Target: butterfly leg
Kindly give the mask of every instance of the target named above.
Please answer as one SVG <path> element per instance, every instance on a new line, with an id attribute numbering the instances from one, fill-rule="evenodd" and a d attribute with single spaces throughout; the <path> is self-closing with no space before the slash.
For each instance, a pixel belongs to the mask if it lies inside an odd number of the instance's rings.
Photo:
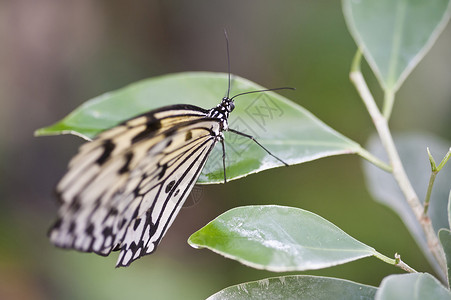
<path id="1" fill-rule="evenodd" d="M 255 142 L 255 143 L 263 149 L 270 155 L 281 162 L 286 166 L 290 166 L 288 164 L 276 156 L 274 155 L 267 149 L 262 145 L 252 136 L 241 132 L 230 128 L 228 128 L 228 132 L 229 131 L 238 135 L 240 135 L 248 138 Z"/>
<path id="2" fill-rule="evenodd" d="M 224 140 L 223 137 L 220 141 L 222 146 L 223 156 L 222 154 L 223 165 L 224 181 L 225 184 L 227 182 L 226 177 L 226 173 L 225 158 L 226 158 L 225 151 L 225 147 Z"/>

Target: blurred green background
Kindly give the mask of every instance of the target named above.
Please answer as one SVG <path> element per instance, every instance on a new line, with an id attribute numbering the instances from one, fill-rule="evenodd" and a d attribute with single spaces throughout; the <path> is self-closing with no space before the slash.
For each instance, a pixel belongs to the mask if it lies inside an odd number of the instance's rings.
<path id="1" fill-rule="evenodd" d="M 425 259 L 397 216 L 392 211 L 373 202 L 365 187 L 360 159 L 355 156 L 338 156 L 291 167 L 274 169 L 223 185 L 196 187 L 201 200 L 189 208 L 183 209 L 155 254 L 144 257 L 127 268 L 114 269 L 117 253 L 108 258 L 58 249 L 49 243 L 45 233 L 57 213 L 53 189 L 82 140 L 72 136 L 33 138 L 33 131 L 60 119 L 85 100 L 143 78 L 179 71 L 227 71 L 223 28 L 227 29 L 230 36 L 232 72 L 267 87 L 292 86 L 298 90 L 282 93 L 309 110 L 329 125 L 362 145 L 374 130 L 370 119 L 348 78 L 349 69 L 356 47 L 345 25 L 339 1 L 271 1 L 267 0 L 229 1 L 114 1 L 2 0 L 0 7 L 0 299 L 121 299 L 128 298 L 163 299 L 202 299 L 229 285 L 279 275 L 274 273 L 251 269 L 205 250 L 193 250 L 186 242 L 189 235 L 226 210 L 240 205 L 259 204 L 275 204 L 299 207 L 314 212 L 331 221 L 351 235 L 390 257 L 397 251 L 408 264 L 418 270 L 432 272 Z M 450 141 L 451 85 L 451 30 L 449 25 L 430 52 L 409 77 L 398 94 L 391 122 L 392 131 L 432 131 Z M 337 267 L 304 273 L 338 277 L 377 286 L 383 277 L 400 271 L 372 257 Z M 366 77 L 375 95 L 380 99 L 382 94 L 374 77 L 364 65 Z"/>

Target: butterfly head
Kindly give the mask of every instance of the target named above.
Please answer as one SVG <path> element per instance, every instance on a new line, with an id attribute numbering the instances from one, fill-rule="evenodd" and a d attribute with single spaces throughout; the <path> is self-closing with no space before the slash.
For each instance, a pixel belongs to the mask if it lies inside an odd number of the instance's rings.
<path id="1" fill-rule="evenodd" d="M 222 107 L 229 113 L 233 111 L 235 107 L 234 101 L 231 99 L 227 97 L 224 97 L 221 102 L 220 105 Z"/>

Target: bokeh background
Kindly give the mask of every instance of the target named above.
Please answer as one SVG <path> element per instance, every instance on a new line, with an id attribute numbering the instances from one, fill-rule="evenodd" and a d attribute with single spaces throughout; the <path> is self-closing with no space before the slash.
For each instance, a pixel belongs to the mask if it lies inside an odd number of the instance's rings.
<path id="1" fill-rule="evenodd" d="M 128 268 L 115 269 L 116 253 L 107 258 L 58 249 L 49 244 L 46 232 L 56 213 L 57 206 L 52 193 L 59 178 L 64 174 L 67 163 L 82 141 L 74 136 L 33 138 L 33 130 L 57 121 L 86 100 L 144 78 L 173 72 L 203 70 L 204 71 L 227 71 L 223 28 L 228 29 L 231 45 L 232 72 L 267 87 L 294 86 L 298 90 L 283 94 L 306 108 L 329 125 L 362 145 L 374 129 L 362 103 L 348 79 L 350 64 L 356 48 L 345 24 L 339 1 L 261 0 L 233 1 L 206 0 L 184 1 L 14 0 L 0 0 L 0 299 L 202 299 L 229 285 L 280 275 L 275 273 L 254 270 L 205 250 L 194 250 L 186 242 L 189 235 L 223 212 L 236 206 L 254 204 L 275 204 L 299 207 L 315 212 L 334 223 L 353 236 L 388 256 L 400 253 L 405 261 L 417 270 L 433 272 L 399 219 L 392 211 L 373 202 L 365 187 L 360 158 L 353 156 L 337 156 L 287 168 L 274 169 L 223 185 L 204 186 L 196 190 L 200 200 L 190 207 L 183 209 L 155 254 L 141 259 Z M 430 131 L 450 140 L 451 86 L 451 29 L 449 25 L 432 49 L 407 80 L 398 94 L 391 122 L 394 131 Z M 372 257 L 341 266 L 303 273 L 338 277 L 377 286 L 383 277 L 400 271 Z M 371 88 L 379 99 L 383 96 L 375 78 L 365 64 L 364 70 Z"/>

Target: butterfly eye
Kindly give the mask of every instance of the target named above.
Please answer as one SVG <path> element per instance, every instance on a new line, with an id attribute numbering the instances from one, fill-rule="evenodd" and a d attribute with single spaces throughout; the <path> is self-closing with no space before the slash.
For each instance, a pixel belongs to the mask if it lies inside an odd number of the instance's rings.
<path id="1" fill-rule="evenodd" d="M 230 106 L 229 104 L 230 108 L 230 111 L 233 111 L 235 107 L 234 102 L 230 102 Z"/>

